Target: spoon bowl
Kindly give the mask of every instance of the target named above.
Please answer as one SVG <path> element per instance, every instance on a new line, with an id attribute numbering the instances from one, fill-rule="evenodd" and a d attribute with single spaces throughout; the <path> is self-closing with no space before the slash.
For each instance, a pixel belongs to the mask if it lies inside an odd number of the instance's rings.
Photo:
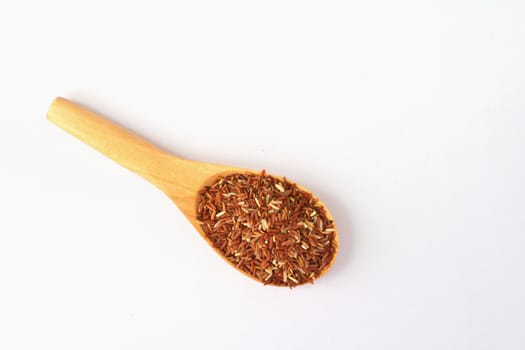
<path id="1" fill-rule="evenodd" d="M 223 255 L 222 251 L 216 248 L 202 228 L 197 216 L 197 209 L 199 198 L 199 192 L 206 186 L 212 185 L 218 177 L 236 173 L 259 173 L 252 170 L 238 167 L 214 164 L 184 159 L 173 155 L 161 149 L 133 133 L 98 115 L 92 111 L 64 98 L 58 97 L 52 103 L 47 113 L 47 118 L 59 127 L 118 163 L 147 180 L 167 195 L 175 204 L 209 245 L 227 262 L 236 269 L 254 280 L 261 281 L 245 271 L 240 269 Z M 324 267 L 317 277 L 322 276 L 333 264 L 337 255 L 338 239 L 336 228 L 333 240 L 335 249 L 332 260 Z M 324 207 L 327 218 L 333 222 L 333 218 L 324 204 L 318 199 L 317 203 Z M 297 185 L 300 190 L 310 193 L 307 189 Z M 273 176 L 280 179 L 284 178 Z"/>

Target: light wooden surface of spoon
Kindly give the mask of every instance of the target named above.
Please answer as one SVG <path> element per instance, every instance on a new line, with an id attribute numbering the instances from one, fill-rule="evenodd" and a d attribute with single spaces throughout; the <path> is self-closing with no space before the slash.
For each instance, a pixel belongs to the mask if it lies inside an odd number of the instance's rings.
<path id="1" fill-rule="evenodd" d="M 98 115 L 92 111 L 64 98 L 58 97 L 52 103 L 47 113 L 47 118 L 52 122 L 69 133 L 118 163 L 147 180 L 166 194 L 176 205 L 200 234 L 221 257 L 232 266 L 237 268 L 233 263 L 224 257 L 220 250 L 216 249 L 202 229 L 197 219 L 197 206 L 199 198 L 199 192 L 204 186 L 212 184 L 218 176 L 234 173 L 257 172 L 252 170 L 242 168 L 188 160 L 175 156 L 161 149 L 133 133 Z M 335 260 L 336 252 L 332 260 L 321 272 L 319 277 L 329 269 Z M 237 269 L 247 276 L 260 282 L 258 279 L 242 270 Z M 325 207 L 327 216 L 330 220 L 334 220 L 325 205 L 320 202 Z M 337 232 L 334 238 L 337 247 Z M 298 185 L 302 190 L 309 191 Z"/>

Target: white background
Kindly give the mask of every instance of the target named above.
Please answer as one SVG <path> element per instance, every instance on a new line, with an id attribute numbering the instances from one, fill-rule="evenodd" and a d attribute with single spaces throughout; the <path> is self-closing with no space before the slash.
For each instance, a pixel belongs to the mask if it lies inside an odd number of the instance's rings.
<path id="1" fill-rule="evenodd" d="M 521 1 L 384 1 L 353 2 L 307 1 L 112 2 L 108 1 L 1 1 L 0 10 L 0 349 L 345 349 L 525 349 L 525 3 Z M 50 101 L 60 95 L 82 102 L 170 151 L 188 158 L 260 169 L 287 176 L 311 189 L 330 207 L 340 230 L 340 253 L 332 270 L 314 285 L 287 289 L 264 287 L 240 274 L 217 257 L 163 193 L 44 120 Z"/>

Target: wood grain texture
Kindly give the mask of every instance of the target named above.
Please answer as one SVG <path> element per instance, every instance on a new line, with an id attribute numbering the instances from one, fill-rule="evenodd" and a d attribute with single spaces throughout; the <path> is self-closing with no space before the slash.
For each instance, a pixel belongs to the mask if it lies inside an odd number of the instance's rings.
<path id="1" fill-rule="evenodd" d="M 214 248 L 211 242 L 201 228 L 196 218 L 197 211 L 198 193 L 203 186 L 213 183 L 218 176 L 241 172 L 255 172 L 249 169 L 188 160 L 177 157 L 161 149 L 126 129 L 98 115 L 90 110 L 64 98 L 58 97 L 52 103 L 48 110 L 47 117 L 50 121 L 77 138 L 126 168 L 147 180 L 166 194 L 177 206 L 199 233 L 218 254 L 232 266 L 237 267 L 223 256 L 220 250 Z M 332 265 L 335 260 L 335 256 L 331 263 L 324 269 L 322 273 L 326 272 Z M 334 220 L 325 205 L 328 219 Z M 254 280 L 254 277 L 238 269 L 242 273 Z M 298 185 L 302 190 L 309 191 Z M 337 245 L 337 233 L 335 239 Z"/>

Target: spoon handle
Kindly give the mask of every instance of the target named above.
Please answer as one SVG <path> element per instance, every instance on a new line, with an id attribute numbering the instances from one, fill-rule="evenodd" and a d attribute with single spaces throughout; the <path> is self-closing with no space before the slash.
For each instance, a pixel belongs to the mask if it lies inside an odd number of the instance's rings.
<path id="1" fill-rule="evenodd" d="M 136 135 L 89 110 L 66 99 L 59 97 L 53 101 L 46 116 L 50 121 L 103 154 L 125 167 L 149 181 L 162 190 L 166 190 L 169 185 L 165 177 L 174 167 L 178 167 L 182 160 L 162 150 Z"/>

